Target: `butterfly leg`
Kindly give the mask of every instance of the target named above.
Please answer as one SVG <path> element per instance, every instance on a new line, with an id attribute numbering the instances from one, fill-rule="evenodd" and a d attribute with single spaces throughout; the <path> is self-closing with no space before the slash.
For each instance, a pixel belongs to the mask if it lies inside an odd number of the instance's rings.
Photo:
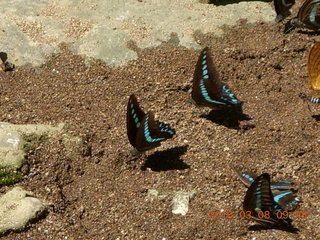
<path id="1" fill-rule="evenodd" d="M 192 116 L 193 118 L 196 117 L 202 117 L 206 116 L 206 113 L 202 111 L 203 110 L 196 108 L 198 109 L 194 109 L 192 112 Z"/>
<path id="2" fill-rule="evenodd" d="M 141 152 L 135 149 L 131 150 L 133 151 L 130 151 L 129 157 L 130 159 L 126 162 L 128 163 L 134 161 L 138 159 L 142 156 L 143 152 Z"/>

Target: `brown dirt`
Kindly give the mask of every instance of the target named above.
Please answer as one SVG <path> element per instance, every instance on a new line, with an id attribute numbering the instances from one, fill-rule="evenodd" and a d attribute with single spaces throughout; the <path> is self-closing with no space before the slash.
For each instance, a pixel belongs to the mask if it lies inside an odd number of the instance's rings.
<path id="1" fill-rule="evenodd" d="M 156 48 L 141 50 L 132 45 L 140 57 L 121 68 L 111 68 L 98 61 L 92 61 L 86 65 L 84 59 L 68 51 L 66 46 L 62 46 L 62 54 L 53 55 L 41 68 L 19 68 L 12 72 L 0 72 L 1 93 L 0 104 L 1 121 L 23 124 L 40 123 L 53 124 L 64 122 L 68 124 L 68 131 L 83 138 L 85 145 L 82 149 L 72 149 L 57 138 L 47 141 L 28 159 L 29 169 L 25 167 L 25 179 L 19 184 L 51 204 L 48 215 L 20 233 L 10 233 L 2 239 L 165 239 L 169 240 L 212 239 L 300 239 L 320 239 L 319 156 L 319 106 L 312 106 L 312 112 L 298 96 L 300 92 L 310 93 L 306 85 L 308 80 L 306 66 L 309 49 L 318 37 L 298 32 L 282 35 L 283 25 L 269 24 L 248 25 L 240 22 L 237 27 L 228 27 L 223 38 L 217 39 L 210 34 L 197 36 L 202 46 L 209 46 L 212 50 L 215 62 L 223 80 L 227 83 L 240 100 L 244 101 L 244 112 L 253 119 L 241 122 L 240 131 L 223 122 L 219 124 L 197 116 L 195 107 L 188 103 L 194 67 L 199 52 L 165 43 Z M 273 179 L 290 179 L 299 184 L 299 194 L 304 198 L 299 210 L 311 213 L 306 219 L 298 219 L 293 215 L 294 225 L 301 231 L 297 234 L 276 230 L 249 231 L 248 227 L 254 223 L 237 218 L 214 220 L 209 220 L 209 211 L 224 209 L 236 213 L 240 211 L 246 190 L 229 167 L 230 163 L 259 174 L 269 172 Z M 130 93 L 135 93 L 143 109 L 155 111 L 157 119 L 168 123 L 176 129 L 176 136 L 131 164 L 127 164 L 128 154 L 132 148 L 128 141 L 126 133 L 126 106 Z M 168 191 L 197 189 L 197 195 L 190 204 L 188 214 L 184 217 L 172 215 L 169 200 L 160 201 L 147 196 L 146 190 L 151 188 Z"/>

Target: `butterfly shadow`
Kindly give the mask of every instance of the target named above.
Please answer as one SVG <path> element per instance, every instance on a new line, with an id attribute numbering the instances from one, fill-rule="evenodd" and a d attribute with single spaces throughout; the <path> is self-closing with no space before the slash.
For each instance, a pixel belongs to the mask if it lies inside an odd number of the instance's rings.
<path id="1" fill-rule="evenodd" d="M 261 0 L 210 0 L 208 3 L 211 4 L 213 4 L 217 6 L 223 6 L 231 4 L 236 4 L 242 2 L 252 2 L 257 1 L 261 2 Z M 270 2 L 273 0 L 262 0 L 264 2 Z"/>
<path id="2" fill-rule="evenodd" d="M 217 110 L 212 110 L 207 114 L 202 114 L 200 117 L 204 118 L 211 121 L 216 124 L 225 126 L 225 127 L 238 130 L 241 129 L 240 125 L 240 121 L 247 120 L 252 120 L 252 119 L 249 115 L 245 114 L 244 113 L 229 109 L 219 109 Z M 252 128 L 254 127 L 245 125 L 241 127 L 245 130 Z"/>
<path id="3" fill-rule="evenodd" d="M 313 117 L 316 121 L 320 121 L 320 114 L 314 114 L 316 115 L 312 115 L 312 119 Z"/>
<path id="4" fill-rule="evenodd" d="M 189 145 L 185 145 L 185 146 L 176 147 L 162 151 L 158 151 L 151 155 L 147 157 L 147 159 L 143 165 L 141 166 L 141 170 L 145 170 L 149 168 L 153 171 L 159 171 L 178 170 L 182 170 L 190 168 L 190 166 L 182 161 L 179 157 L 186 153 L 188 146 Z"/>
<path id="5" fill-rule="evenodd" d="M 257 224 L 253 225 L 247 228 L 251 231 L 257 231 L 268 230 L 272 229 L 284 231 L 297 234 L 299 231 L 299 229 L 292 227 L 293 228 L 288 228 L 277 226 L 267 226 Z"/>

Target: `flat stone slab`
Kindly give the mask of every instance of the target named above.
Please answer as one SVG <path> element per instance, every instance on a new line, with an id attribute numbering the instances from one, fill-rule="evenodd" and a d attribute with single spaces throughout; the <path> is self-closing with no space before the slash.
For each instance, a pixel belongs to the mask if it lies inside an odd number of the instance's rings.
<path id="1" fill-rule="evenodd" d="M 8 53 L 8 60 L 18 66 L 29 64 L 36 66 L 41 65 L 49 54 L 59 51 L 58 45 L 63 42 L 68 43 L 70 48 L 76 53 L 102 60 L 108 64 L 123 65 L 129 60 L 137 58 L 137 53 L 127 48 L 127 41 L 132 40 L 141 48 L 158 46 L 166 40 L 190 48 L 200 48 L 193 36 L 195 31 L 206 33 L 210 32 L 218 36 L 224 32 L 220 29 L 224 25 L 236 25 L 238 20 L 246 18 L 250 24 L 258 21 L 271 22 L 275 20 L 275 12 L 269 3 L 257 1 L 242 2 L 217 6 L 210 4 L 202 3 L 198 0 L 100 0 L 44 0 L 32 1 L 16 0 L 9 3 L 5 1 L 0 1 L 0 14 L 3 19 L 0 23 L 1 34 L 0 39 L 0 51 Z"/>
<path id="2" fill-rule="evenodd" d="M 25 228 L 25 227 L 31 220 L 35 219 L 41 215 L 46 209 L 48 206 L 38 199 L 34 197 L 32 193 L 24 190 L 20 187 L 16 187 L 4 194 L 5 195 L 0 196 L 0 235 L 6 232 L 11 231 L 21 230 Z"/>
<path id="3" fill-rule="evenodd" d="M 12 169 L 16 169 L 20 168 L 23 162 L 25 154 L 22 148 L 23 144 L 22 135 L 25 134 L 29 134 L 34 133 L 38 135 L 42 135 L 48 133 L 50 133 L 62 130 L 64 125 L 60 124 L 57 126 L 52 126 L 40 124 L 38 125 L 19 125 L 11 124 L 3 122 L 0 122 L 0 167 L 7 167 Z"/>

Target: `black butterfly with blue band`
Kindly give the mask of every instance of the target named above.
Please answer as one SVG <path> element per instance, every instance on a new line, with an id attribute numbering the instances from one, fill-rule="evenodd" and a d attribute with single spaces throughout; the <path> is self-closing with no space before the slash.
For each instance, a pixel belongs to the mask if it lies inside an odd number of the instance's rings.
<path id="1" fill-rule="evenodd" d="M 150 111 L 146 113 L 141 109 L 138 103 L 137 99 L 133 93 L 129 98 L 127 109 L 127 133 L 129 140 L 132 146 L 139 152 L 146 151 L 157 147 L 161 145 L 161 142 L 167 139 L 172 138 L 176 131 L 169 125 L 154 119 L 154 114 Z"/>
<path id="2" fill-rule="evenodd" d="M 297 196 L 296 192 L 293 188 L 295 184 L 293 182 L 285 180 L 275 180 L 277 181 L 272 181 L 270 184 L 270 188 L 272 192 L 274 200 L 281 208 L 287 211 L 292 211 L 296 209 L 301 201 L 301 197 Z M 243 182 L 246 187 L 250 187 L 257 177 L 255 174 L 242 171 L 233 167 L 232 167 L 238 176 L 241 181 Z"/>
<path id="3" fill-rule="evenodd" d="M 256 221 L 261 224 L 268 227 L 289 231 L 294 232 L 298 230 L 292 226 L 292 221 L 289 217 L 289 215 L 275 200 L 271 188 L 270 178 L 269 174 L 265 173 L 256 178 L 247 190 L 243 204 L 243 208 L 247 215 L 249 215 L 251 219 Z"/>
<path id="4" fill-rule="evenodd" d="M 230 90 L 229 87 L 221 82 L 219 75 L 213 62 L 209 48 L 204 48 L 201 52 L 196 65 L 193 80 L 192 94 L 192 98 L 195 103 L 200 106 L 205 106 L 209 107 L 213 109 L 220 109 L 227 108 L 238 109 L 242 104 Z"/>

